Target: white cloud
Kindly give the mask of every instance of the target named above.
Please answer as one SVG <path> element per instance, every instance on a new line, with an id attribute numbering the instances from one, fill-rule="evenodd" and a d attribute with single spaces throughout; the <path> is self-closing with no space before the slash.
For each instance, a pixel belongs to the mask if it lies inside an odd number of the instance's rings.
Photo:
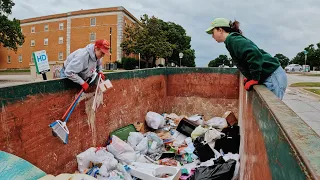
<path id="1" fill-rule="evenodd" d="M 210 60 L 214 59 L 220 54 L 228 54 L 223 43 L 219 44 L 214 41 L 211 36 L 206 34 L 205 30 L 213 19 L 217 17 L 224 17 L 232 20 L 236 19 L 241 22 L 241 27 L 245 35 L 258 45 L 261 48 L 273 55 L 277 53 L 282 53 L 291 58 L 305 47 L 312 43 L 317 44 L 320 40 L 320 26 L 319 22 L 320 12 L 320 1 L 314 0 L 295 1 L 287 0 L 271 0 L 267 1 L 263 0 L 254 0 L 240 1 L 236 0 L 224 1 L 211 0 L 213 1 L 171 0 L 154 1 L 148 0 L 111 0 L 107 1 L 89 0 L 71 0 L 67 1 L 59 0 L 49 0 L 45 1 L 37 0 L 30 0 L 26 1 L 20 0 L 16 0 L 12 16 L 21 19 L 59 13 L 63 13 L 83 9 L 88 9 L 106 7 L 123 6 L 136 17 L 138 18 L 143 14 L 153 15 L 166 21 L 171 21 L 181 25 L 186 29 L 187 33 L 192 39 L 192 46 L 196 51 L 196 62 L 197 66 L 206 66 Z"/>

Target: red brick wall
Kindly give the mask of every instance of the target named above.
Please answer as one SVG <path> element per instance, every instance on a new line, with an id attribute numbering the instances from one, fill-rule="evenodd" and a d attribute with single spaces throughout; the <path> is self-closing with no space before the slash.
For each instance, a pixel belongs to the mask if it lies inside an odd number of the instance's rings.
<path id="1" fill-rule="evenodd" d="M 143 122 L 148 111 L 181 113 L 186 112 L 190 114 L 206 112 L 208 118 L 214 115 L 218 115 L 231 108 L 236 111 L 238 101 L 235 99 L 228 99 L 221 101 L 226 97 L 208 96 L 209 92 L 214 93 L 216 88 L 211 84 L 211 88 L 195 91 L 186 95 L 186 93 L 174 92 L 173 90 L 180 87 L 190 87 L 199 83 L 203 85 L 204 80 L 194 81 L 192 85 L 190 81 L 185 81 L 181 82 L 179 87 L 173 85 L 175 80 L 182 80 L 180 75 L 168 75 L 168 84 L 166 75 L 159 75 L 142 78 L 112 80 L 113 88 L 105 93 L 103 101 L 104 106 L 99 107 L 96 117 L 95 125 L 96 129 L 96 137 L 91 131 L 87 122 L 87 116 L 85 112 L 86 104 L 89 100 L 81 101 L 75 109 L 67 125 L 70 131 L 69 144 L 64 145 L 56 138 L 52 136 L 51 131 L 48 125 L 61 117 L 71 102 L 77 91 L 71 90 L 57 93 L 41 94 L 29 96 L 26 100 L 10 104 L 2 108 L 0 116 L 1 117 L 0 136 L 0 150 L 14 154 L 25 159 L 38 167 L 47 173 L 56 175 L 64 172 L 73 173 L 77 168 L 76 155 L 93 146 L 104 146 L 110 132 L 116 129 L 138 121 Z M 219 76 L 221 79 L 225 77 L 231 81 L 229 86 L 239 78 L 235 75 L 226 75 Z M 205 74 L 192 74 L 193 77 L 199 79 L 203 78 Z M 236 97 L 236 95 L 229 93 L 230 98 Z"/>
<path id="2" fill-rule="evenodd" d="M 70 52 L 72 52 L 80 48 L 82 48 L 89 44 L 95 42 L 90 42 L 90 33 L 92 32 L 96 33 L 96 39 L 106 39 L 110 42 L 110 27 L 112 28 L 111 39 L 111 46 L 112 50 L 111 61 L 115 63 L 117 56 L 117 15 L 96 16 L 92 15 L 91 17 L 76 18 L 71 20 L 71 41 Z M 90 26 L 90 18 L 96 18 L 96 26 Z M 110 62 L 110 56 L 105 56 L 103 59 L 103 64 Z"/>

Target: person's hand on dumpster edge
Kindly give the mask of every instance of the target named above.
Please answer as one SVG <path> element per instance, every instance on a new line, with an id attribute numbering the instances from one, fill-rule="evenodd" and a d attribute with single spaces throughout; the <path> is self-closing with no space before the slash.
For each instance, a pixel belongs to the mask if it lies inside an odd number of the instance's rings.
<path id="1" fill-rule="evenodd" d="M 85 82 L 81 85 L 84 91 L 87 92 L 89 88 L 89 84 L 86 82 Z"/>
<path id="2" fill-rule="evenodd" d="M 249 81 L 245 83 L 245 88 L 248 92 L 249 91 L 252 89 L 253 85 L 257 85 L 258 83 L 258 81 L 254 80 L 249 80 Z"/>
<path id="3" fill-rule="evenodd" d="M 100 75 L 102 80 L 105 80 L 105 75 L 101 72 L 99 72 L 98 75 Z"/>

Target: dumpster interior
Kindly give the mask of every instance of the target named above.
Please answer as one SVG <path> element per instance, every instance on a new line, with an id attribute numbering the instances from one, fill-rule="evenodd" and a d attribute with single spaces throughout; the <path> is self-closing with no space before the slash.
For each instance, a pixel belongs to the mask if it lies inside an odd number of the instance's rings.
<path id="1" fill-rule="evenodd" d="M 256 179 L 260 177 L 266 179 L 271 179 L 271 175 L 265 142 L 252 112 L 254 106 L 245 96 L 243 90 L 239 88 L 239 74 L 236 69 L 210 68 L 196 68 L 192 69 L 184 68 L 157 68 L 159 69 L 120 72 L 107 74 L 107 78 L 112 83 L 112 87 L 106 87 L 105 92 L 94 86 L 90 88 L 90 92 L 83 94 L 71 115 L 67 125 L 69 130 L 68 141 L 65 145 L 58 137 L 54 137 L 49 125 L 60 118 L 75 99 L 79 89 L 67 79 L 56 80 L 4 88 L 0 90 L 7 99 L 2 99 L 2 104 L 0 134 L 0 146 L 1 150 L 19 157 L 29 162 L 43 171 L 46 175 L 41 174 L 36 178 L 47 179 L 132 179 L 187 179 L 191 180 L 202 179 Z M 247 117 L 247 122 L 242 119 Z"/>

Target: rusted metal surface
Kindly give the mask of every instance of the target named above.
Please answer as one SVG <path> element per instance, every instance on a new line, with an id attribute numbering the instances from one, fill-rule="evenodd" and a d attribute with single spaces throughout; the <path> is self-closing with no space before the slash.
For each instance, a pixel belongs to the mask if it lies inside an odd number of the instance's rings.
<path id="1" fill-rule="evenodd" d="M 242 83 L 240 83 L 239 110 L 239 121 L 241 137 L 240 148 L 240 180 L 272 180 L 272 175 L 269 166 L 268 160 L 268 156 L 262 133 L 261 132 L 254 116 L 253 111 L 252 100 L 252 96 L 248 96 L 247 92 L 244 89 Z M 240 82 L 243 82 L 241 78 Z"/>
<path id="2" fill-rule="evenodd" d="M 255 89 L 257 93 L 257 98 L 262 99 L 261 103 L 265 106 L 272 117 L 268 118 L 275 121 L 279 130 L 279 134 L 282 135 L 281 140 L 286 142 L 290 148 L 287 153 L 290 153 L 290 155 L 294 156 L 294 163 L 297 163 L 302 171 L 304 171 L 306 178 L 320 179 L 320 137 L 295 113 L 289 108 L 281 101 L 270 91 L 266 87 L 262 86 L 256 86 Z M 281 154 L 281 156 L 288 155 L 286 154 Z M 283 162 L 284 165 L 289 162 Z M 259 127 L 263 127 L 262 123 Z M 297 176 L 292 178 L 294 179 L 298 177 Z M 279 152 L 279 149 L 276 151 Z M 272 166 L 272 164 L 269 165 Z"/>

